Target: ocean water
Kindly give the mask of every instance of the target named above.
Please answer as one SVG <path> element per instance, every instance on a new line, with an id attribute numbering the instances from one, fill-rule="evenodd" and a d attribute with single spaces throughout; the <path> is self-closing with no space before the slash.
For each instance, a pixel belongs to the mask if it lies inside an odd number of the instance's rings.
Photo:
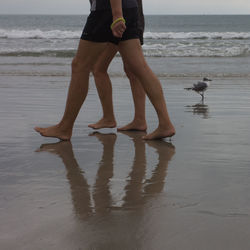
<path id="1" fill-rule="evenodd" d="M 250 63 L 250 15 L 165 15 L 155 16 L 145 15 L 146 23 L 143 50 L 148 62 L 158 76 L 165 77 L 201 77 L 206 76 L 213 77 L 241 77 L 246 78 L 250 77 L 249 65 Z M 66 15 L 62 16 L 58 15 L 0 15 L 0 75 L 13 74 L 13 72 L 23 72 L 20 74 L 39 74 L 40 71 L 47 75 L 69 75 L 69 66 L 71 62 L 71 58 L 75 55 L 81 33 L 86 21 L 87 16 L 73 15 L 75 16 Z M 118 55 L 111 66 L 110 71 L 111 76 L 124 76 L 121 60 Z M 39 66 L 39 70 L 35 69 L 35 73 L 31 70 L 34 65 Z"/>
<path id="2" fill-rule="evenodd" d="M 250 57 L 250 16 L 211 16 L 196 16 L 177 16 L 167 15 L 165 16 L 146 16 L 145 43 L 143 47 L 146 56 L 151 57 Z M 86 16 L 8 16 L 0 16 L 0 55 L 15 56 L 43 56 L 72 57 L 75 51 L 77 43 L 86 20 Z"/>

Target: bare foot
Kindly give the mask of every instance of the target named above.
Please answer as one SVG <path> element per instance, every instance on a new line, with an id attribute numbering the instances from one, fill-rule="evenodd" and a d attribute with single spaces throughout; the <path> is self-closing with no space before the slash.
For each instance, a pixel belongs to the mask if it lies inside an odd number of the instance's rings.
<path id="1" fill-rule="evenodd" d="M 119 131 L 120 133 L 128 136 L 134 140 L 139 140 L 143 142 L 143 143 L 145 143 L 141 140 L 142 136 L 146 135 L 146 132 L 144 131 L 127 130 L 123 131 Z"/>
<path id="2" fill-rule="evenodd" d="M 69 130 L 62 129 L 59 125 L 55 125 L 55 126 L 48 127 L 46 128 L 36 127 L 33 129 L 42 135 L 42 136 L 46 137 L 50 137 L 57 138 L 61 140 L 65 140 L 66 141 L 71 139 L 72 133 L 72 129 L 67 129 Z"/>
<path id="3" fill-rule="evenodd" d="M 116 127 L 116 121 L 114 120 L 108 120 L 104 118 L 102 118 L 102 119 L 98 121 L 99 122 L 92 124 L 90 124 L 87 126 L 93 129 L 109 128 L 113 128 Z"/>
<path id="4" fill-rule="evenodd" d="M 170 128 L 163 129 L 159 127 L 156 130 L 149 134 L 141 138 L 147 140 L 151 140 L 167 138 L 167 137 L 170 138 L 175 135 L 175 131 L 174 127 L 170 127 Z"/>
<path id="5" fill-rule="evenodd" d="M 147 130 L 147 126 L 146 121 L 140 122 L 136 121 L 132 121 L 132 122 L 124 126 L 117 129 L 117 131 L 145 131 Z"/>

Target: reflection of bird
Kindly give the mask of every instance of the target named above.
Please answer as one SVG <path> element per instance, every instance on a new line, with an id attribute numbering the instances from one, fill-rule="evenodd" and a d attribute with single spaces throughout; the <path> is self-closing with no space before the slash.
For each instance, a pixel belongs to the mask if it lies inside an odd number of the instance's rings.
<path id="1" fill-rule="evenodd" d="M 194 116 L 195 114 L 197 115 L 201 115 L 205 119 L 209 118 L 209 109 L 207 105 L 205 105 L 203 101 L 200 103 L 198 103 L 194 105 L 190 106 L 186 106 L 187 110 L 186 112 L 193 112 Z"/>
<path id="2" fill-rule="evenodd" d="M 193 85 L 193 87 L 183 88 L 187 90 L 192 90 L 196 92 L 202 96 L 202 101 L 204 98 L 204 91 L 206 91 L 206 90 L 209 86 L 210 85 L 210 81 L 212 81 L 212 80 L 207 78 L 203 78 L 203 81 L 199 81 L 198 83 Z"/>

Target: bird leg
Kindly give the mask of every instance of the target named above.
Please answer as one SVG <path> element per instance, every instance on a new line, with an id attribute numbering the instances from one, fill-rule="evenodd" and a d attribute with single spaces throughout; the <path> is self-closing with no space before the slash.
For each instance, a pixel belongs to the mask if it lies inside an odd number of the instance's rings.
<path id="1" fill-rule="evenodd" d="M 202 100 L 204 100 L 204 92 L 201 92 L 197 91 L 197 92 L 200 96 L 201 94 Z"/>

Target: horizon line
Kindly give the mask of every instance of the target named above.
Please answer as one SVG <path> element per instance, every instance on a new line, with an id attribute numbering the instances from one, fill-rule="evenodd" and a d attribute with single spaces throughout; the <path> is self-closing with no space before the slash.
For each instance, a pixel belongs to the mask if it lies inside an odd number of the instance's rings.
<path id="1" fill-rule="evenodd" d="M 250 15 L 250 12 L 249 14 L 229 13 L 196 13 L 187 13 L 183 14 L 179 13 L 168 13 L 162 14 L 148 13 L 144 13 L 144 15 L 246 15 Z M 75 14 L 63 13 L 48 13 L 50 14 L 42 13 L 0 13 L 0 15 L 70 15 L 68 16 L 77 15 L 89 15 L 89 13 L 82 13 L 78 14 L 74 13 Z"/>

